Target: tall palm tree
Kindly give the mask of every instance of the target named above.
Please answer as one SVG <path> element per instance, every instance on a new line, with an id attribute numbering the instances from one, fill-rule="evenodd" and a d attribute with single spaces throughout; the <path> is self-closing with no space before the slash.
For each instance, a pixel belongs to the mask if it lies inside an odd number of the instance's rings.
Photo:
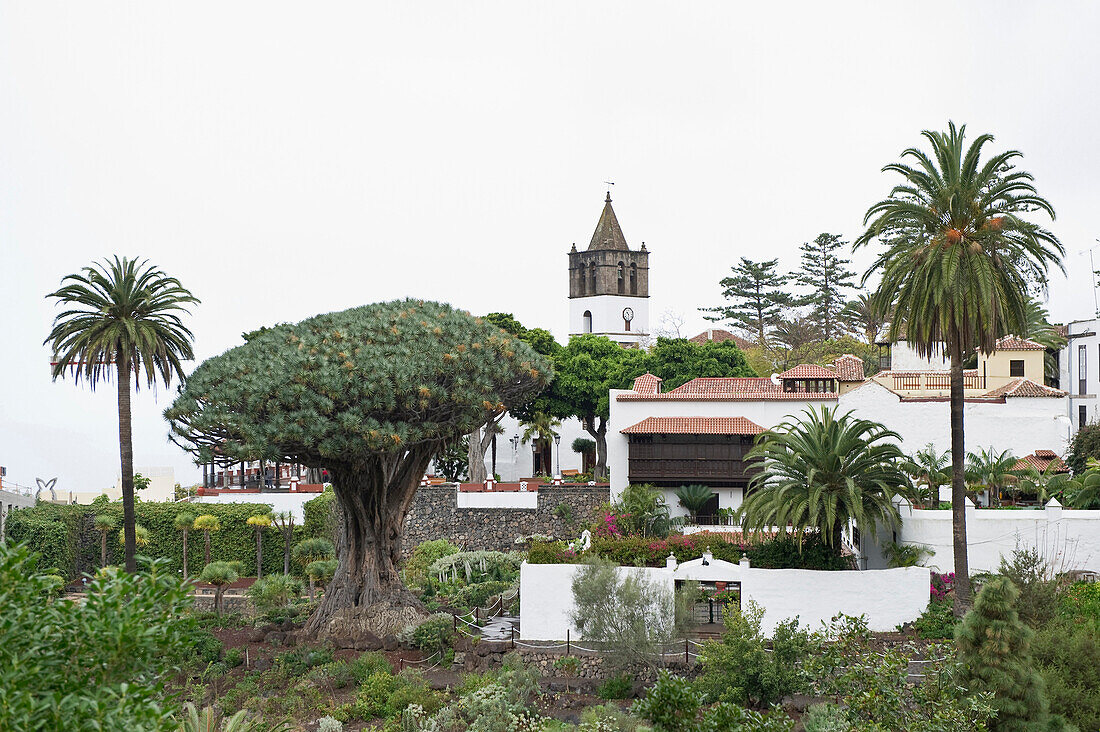
<path id="1" fill-rule="evenodd" d="M 174 527 L 178 530 L 182 532 L 182 574 L 185 579 L 189 578 L 188 557 L 188 545 L 189 533 L 192 528 L 196 517 L 192 514 L 187 512 L 177 513 L 173 521 Z"/>
<path id="2" fill-rule="evenodd" d="M 261 513 L 249 517 L 246 521 L 248 525 L 254 528 L 256 544 L 256 576 L 258 580 L 263 576 L 262 569 L 262 534 L 264 529 L 272 526 L 272 516 L 268 513 Z"/>
<path id="3" fill-rule="evenodd" d="M 876 536 L 879 524 L 891 529 L 898 526 L 900 519 L 893 497 L 910 493 L 910 483 L 902 468 L 905 457 L 894 441 L 900 436 L 878 423 L 853 417 L 851 412 L 838 416 L 834 409 L 806 409 L 804 418 L 788 420 L 760 437 L 746 459 L 761 461 L 760 468 L 750 480 L 749 493 L 739 510 L 744 531 L 761 530 L 774 526 L 784 533 L 789 524 L 797 535 L 815 529 L 830 546 L 840 549 L 843 531 L 852 521 L 862 533 Z"/>
<path id="4" fill-rule="evenodd" d="M 101 567 L 106 567 L 107 563 L 107 535 L 117 527 L 117 521 L 115 516 L 110 514 L 99 514 L 94 517 L 94 525 L 96 530 L 100 532 L 101 536 Z"/>
<path id="5" fill-rule="evenodd" d="M 1016 483 L 1017 479 L 1013 469 L 1018 459 L 1008 450 L 997 453 L 991 446 L 968 454 L 965 475 L 968 482 L 972 487 L 988 490 L 991 503 L 999 503 L 1002 491 L 1008 486 Z"/>
<path id="6" fill-rule="evenodd" d="M 91 388 L 117 374 L 119 427 L 126 571 L 136 571 L 133 454 L 131 434 L 131 376 L 139 389 L 143 370 L 149 388 L 159 379 L 167 386 L 173 377 L 184 378 L 181 361 L 193 358 L 192 345 L 193 335 L 183 324 L 181 315 L 189 312 L 185 306 L 200 302 L 175 279 L 143 260 L 115 257 L 62 278 L 62 287 L 49 295 L 65 308 L 54 320 L 52 331 L 44 343 L 53 347 L 53 380 L 64 376 L 70 368 L 75 379 L 86 378 Z"/>
<path id="7" fill-rule="evenodd" d="M 950 361 L 953 541 L 956 582 L 955 613 L 961 615 L 971 603 L 964 504 L 965 498 L 963 406 L 963 360 L 978 351 L 992 352 L 998 337 L 1023 331 L 1030 285 L 1045 282 L 1049 265 L 1061 266 L 1062 245 L 1053 233 L 1023 218 L 1034 211 L 1054 218 L 1053 206 L 1036 192 L 1031 174 L 1015 169 L 1014 162 L 1022 153 L 1011 149 L 982 160 L 983 147 L 993 139 L 990 134 L 979 135 L 968 147 L 964 144 L 965 128 L 950 123 L 947 132 L 923 131 L 933 154 L 912 147 L 902 152 L 902 162 L 891 163 L 882 170 L 903 176 L 887 198 L 869 207 L 864 220 L 867 229 L 854 243 L 857 248 L 879 238 L 886 246 L 864 276 L 864 283 L 876 273 L 882 276 L 872 299 L 885 311 L 892 307 L 894 314 L 888 333 L 892 341 L 904 335 L 921 356 L 928 356 L 941 347 Z"/>
<path id="8" fill-rule="evenodd" d="M 936 449 L 934 444 L 930 443 L 909 457 L 903 468 L 915 482 L 923 482 L 927 487 L 927 492 L 917 496 L 918 500 L 923 500 L 935 507 L 939 500 L 939 487 L 950 484 L 951 476 L 949 470 L 951 462 L 951 454 L 950 450 L 939 453 Z"/>

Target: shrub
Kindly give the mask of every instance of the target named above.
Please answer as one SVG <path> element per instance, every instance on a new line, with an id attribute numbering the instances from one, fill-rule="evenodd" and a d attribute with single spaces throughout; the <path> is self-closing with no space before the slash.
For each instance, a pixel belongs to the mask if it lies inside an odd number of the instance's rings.
<path id="1" fill-rule="evenodd" d="M 257 580 L 246 593 L 258 611 L 265 612 L 287 608 L 292 600 L 300 595 L 302 591 L 302 585 L 301 581 L 289 575 L 273 574 Z"/>
<path id="2" fill-rule="evenodd" d="M 1075 475 L 1082 473 L 1087 469 L 1088 459 L 1100 459 L 1100 423 L 1091 422 L 1078 430 L 1071 440 L 1065 462 Z"/>
<path id="3" fill-rule="evenodd" d="M 360 684 L 375 673 L 382 673 L 393 674 L 393 667 L 381 652 L 373 651 L 364 653 L 349 664 L 352 677 Z"/>
<path id="4" fill-rule="evenodd" d="M 802 662 L 812 649 L 809 633 L 799 628 L 797 618 L 780 623 L 775 629 L 770 649 L 761 629 L 763 610 L 751 600 L 744 610 L 730 609 L 726 616 L 726 629 L 720 641 L 706 642 L 699 657 L 704 671 L 700 678 L 700 687 L 710 701 L 731 702 L 742 705 L 768 706 L 793 693 L 803 691 L 808 687 L 808 677 Z"/>
<path id="5" fill-rule="evenodd" d="M 599 698 L 607 700 L 627 699 L 632 695 L 634 679 L 631 675 L 625 673 L 610 677 L 603 682 L 598 688 L 596 693 Z"/>
<path id="6" fill-rule="evenodd" d="M 320 494 L 303 504 L 303 523 L 300 529 L 300 537 L 305 538 L 324 538 L 335 541 L 336 515 L 338 509 L 334 491 L 330 486 Z"/>
<path id="7" fill-rule="evenodd" d="M 634 732 L 639 729 L 642 720 L 624 711 L 618 706 L 614 704 L 605 704 L 585 708 L 581 714 L 581 724 L 578 728 L 580 732 Z"/>
<path id="8" fill-rule="evenodd" d="M 192 649 L 189 587 L 167 570 L 166 562 L 151 562 L 133 575 L 110 567 L 97 573 L 88 584 L 85 601 L 75 602 L 50 598 L 57 582 L 42 572 L 42 559 L 22 545 L 0 542 L 0 710 L 0 730 L 56 729 L 77 732 L 95 730 L 162 729 L 167 718 L 164 685 L 174 666 L 180 665 Z"/>
<path id="9" fill-rule="evenodd" d="M 1059 596 L 1059 603 L 1062 614 L 1070 618 L 1084 621 L 1093 625 L 1094 629 L 1100 630 L 1100 583 L 1094 582 L 1090 583 L 1078 582 L 1069 587 Z"/>
<path id="10" fill-rule="evenodd" d="M 806 732 L 848 732 L 851 728 L 844 710 L 835 704 L 825 703 L 823 704 L 816 704 L 808 708 L 802 720 Z"/>
<path id="11" fill-rule="evenodd" d="M 1094 626 L 1062 619 L 1037 630 L 1031 646 L 1032 656 L 1045 683 L 1047 695 L 1052 708 L 1064 714 L 1068 721 L 1078 726 L 1082 730 L 1100 730 L 1100 638 Z"/>
<path id="12" fill-rule="evenodd" d="M 428 568 L 436 561 L 446 556 L 458 553 L 461 549 L 446 539 L 441 539 L 423 542 L 415 548 L 402 569 L 401 573 L 403 581 L 411 588 L 423 587 L 426 583 L 428 578 Z"/>
<path id="13" fill-rule="evenodd" d="M 307 646 L 301 646 L 275 656 L 275 667 L 285 678 L 294 678 L 305 676 L 311 669 L 331 663 L 334 656 L 331 648 L 324 646 L 317 647 Z"/>
<path id="14" fill-rule="evenodd" d="M 505 581 L 490 581 L 469 585 L 461 588 L 449 598 L 451 604 L 460 609 L 469 609 L 486 606 L 490 599 L 514 589 L 514 583 Z"/>
<path id="15" fill-rule="evenodd" d="M 40 558 L 38 566 L 44 569 L 55 569 L 64 579 L 74 579 L 80 575 L 77 558 L 77 551 L 84 534 L 85 513 L 90 513 L 87 507 L 40 503 L 36 506 L 9 512 L 5 520 L 5 533 L 8 541 L 13 544 L 23 543 L 39 552 Z M 99 536 L 89 516 L 89 529 L 87 536 L 90 561 L 83 565 L 84 570 L 92 571 L 99 566 Z"/>
<path id="16" fill-rule="evenodd" d="M 1058 611 L 1057 582 L 1052 578 L 1048 562 L 1039 553 L 1035 548 L 1018 548 L 1011 554 L 1011 561 L 1002 557 L 1000 565 L 1000 574 L 1010 580 L 1020 593 L 1014 604 L 1021 620 L 1033 628 L 1041 627 L 1053 618 Z"/>
<path id="17" fill-rule="evenodd" d="M 950 597 L 932 598 L 928 606 L 919 618 L 913 622 L 913 627 L 922 638 L 933 640 L 951 640 L 954 636 L 956 621 L 953 610 L 953 601 Z"/>
<path id="18" fill-rule="evenodd" d="M 210 632 L 203 630 L 195 630 L 190 635 L 189 640 L 193 649 L 194 658 L 199 665 L 205 666 L 220 660 L 223 652 L 223 644 Z"/>
<path id="19" fill-rule="evenodd" d="M 734 729 L 740 732 L 790 732 L 794 727 L 794 722 L 778 707 L 767 715 L 735 705 L 723 702 L 705 710 L 699 729 L 704 732 L 727 732 Z"/>
<path id="20" fill-rule="evenodd" d="M 1019 592 L 1010 580 L 1002 577 L 989 581 L 978 594 L 973 608 L 963 619 L 956 629 L 956 641 L 964 668 L 963 684 L 972 691 L 992 693 L 998 729 L 1044 729 L 1043 725 L 1050 725 L 1054 730 L 1057 718 L 1050 715 L 1042 679 L 1031 663 L 1029 648 L 1033 633 L 1019 618 L 1014 605 Z"/>
<path id="21" fill-rule="evenodd" d="M 634 704 L 632 708 L 633 713 L 652 723 L 658 732 L 694 732 L 697 728 L 697 719 L 702 702 L 701 696 L 686 679 L 670 675 L 668 671 L 661 670 L 656 682 L 649 690 L 645 697 Z"/>
<path id="22" fill-rule="evenodd" d="M 820 570 L 847 570 L 853 568 L 850 558 L 840 555 L 840 547 L 833 547 L 827 544 L 819 534 L 805 534 L 800 539 L 790 535 L 781 535 L 749 547 L 747 553 L 753 567 L 774 569 L 789 568 Z"/>
<path id="23" fill-rule="evenodd" d="M 295 545 L 292 551 L 292 558 L 296 564 L 303 568 L 313 562 L 333 559 L 335 555 L 335 548 L 333 542 L 325 538 L 318 537 L 304 539 Z"/>
<path id="24" fill-rule="evenodd" d="M 415 647 L 430 654 L 442 653 L 444 649 L 450 647 L 454 635 L 453 618 L 448 614 L 436 614 L 416 626 L 411 631 L 407 629 L 405 633 L 409 643 Z"/>
<path id="25" fill-rule="evenodd" d="M 548 542 L 532 541 L 528 548 L 527 562 L 534 564 L 563 564 L 576 562 L 578 556 L 576 552 L 569 549 L 564 541 L 552 541 Z"/>
<path id="26" fill-rule="evenodd" d="M 234 668 L 240 666 L 244 663 L 244 654 L 240 648 L 232 648 L 225 651 L 223 659 L 223 663 L 229 668 Z"/>

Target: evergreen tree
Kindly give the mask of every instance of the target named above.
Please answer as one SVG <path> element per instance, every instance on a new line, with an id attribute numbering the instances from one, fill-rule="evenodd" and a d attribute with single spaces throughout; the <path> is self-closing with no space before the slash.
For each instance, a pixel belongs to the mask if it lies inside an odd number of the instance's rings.
<path id="1" fill-rule="evenodd" d="M 841 235 L 822 233 L 812 242 L 802 244 L 802 267 L 795 277 L 798 283 L 811 289 L 802 302 L 811 306 L 810 317 L 820 331 L 822 339 L 831 339 L 844 333 L 844 327 L 840 314 L 846 305 L 845 292 L 854 288 L 852 280 L 856 273 L 846 268 L 851 260 L 841 258 L 837 251 L 848 246 L 848 242 L 841 241 Z"/>
<path id="2" fill-rule="evenodd" d="M 978 595 L 973 608 L 956 628 L 955 636 L 963 669 L 961 681 L 972 692 L 992 692 L 996 717 L 990 725 L 991 732 L 1023 732 L 1076 729 L 1059 716 L 1050 714 L 1042 678 L 1031 662 L 1029 647 L 1033 633 L 1019 617 L 1014 603 L 1020 592 L 1007 577 L 997 577 L 987 582 Z"/>
<path id="3" fill-rule="evenodd" d="M 756 263 L 742 256 L 739 264 L 732 268 L 733 275 L 722 279 L 719 284 L 723 287 L 723 295 L 730 303 L 722 306 L 701 309 L 705 313 L 711 313 L 715 315 L 703 315 L 706 320 L 727 322 L 754 335 L 758 343 L 763 343 L 767 335 L 781 320 L 785 310 L 795 304 L 793 296 L 784 289 L 790 276 L 777 272 L 778 259 Z"/>

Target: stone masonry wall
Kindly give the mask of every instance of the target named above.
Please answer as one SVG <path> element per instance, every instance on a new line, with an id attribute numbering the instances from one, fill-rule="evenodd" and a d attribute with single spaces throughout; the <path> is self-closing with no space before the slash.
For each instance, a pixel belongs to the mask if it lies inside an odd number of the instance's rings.
<path id="1" fill-rule="evenodd" d="M 458 508 L 456 487 L 449 485 L 422 487 L 418 489 L 406 520 L 402 552 L 407 556 L 417 544 L 427 540 L 446 539 L 467 550 L 481 549 L 505 551 L 517 548 L 515 541 L 517 537 L 539 534 L 570 540 L 578 537 L 581 531 L 591 522 L 598 507 L 609 501 L 609 488 L 605 486 L 561 486 L 541 487 L 538 491 L 537 509 Z M 568 523 L 554 513 L 560 504 L 569 505 L 572 515 L 572 523 Z"/>

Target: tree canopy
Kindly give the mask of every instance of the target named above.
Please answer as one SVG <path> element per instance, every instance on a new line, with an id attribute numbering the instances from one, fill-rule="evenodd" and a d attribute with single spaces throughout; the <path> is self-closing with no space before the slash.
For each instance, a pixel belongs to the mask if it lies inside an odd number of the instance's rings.
<path id="1" fill-rule="evenodd" d="M 768 334 L 781 320 L 786 310 L 795 304 L 795 297 L 784 289 L 790 277 L 777 271 L 778 259 L 756 262 L 743 257 L 732 269 L 732 275 L 720 281 L 727 303 L 721 306 L 703 309 L 703 313 L 714 313 L 703 316 L 708 320 L 728 322 L 734 326 L 754 335 L 758 343 L 764 343 Z"/>
<path id="2" fill-rule="evenodd" d="M 843 258 L 837 253 L 849 245 L 836 234 L 822 233 L 812 242 L 802 244 L 802 268 L 795 276 L 798 282 L 811 290 L 803 302 L 811 306 L 810 316 L 823 338 L 828 339 L 842 335 L 846 329 L 840 314 L 846 305 L 845 292 L 854 288 L 852 280 L 856 273 L 845 268 L 851 261 Z"/>

